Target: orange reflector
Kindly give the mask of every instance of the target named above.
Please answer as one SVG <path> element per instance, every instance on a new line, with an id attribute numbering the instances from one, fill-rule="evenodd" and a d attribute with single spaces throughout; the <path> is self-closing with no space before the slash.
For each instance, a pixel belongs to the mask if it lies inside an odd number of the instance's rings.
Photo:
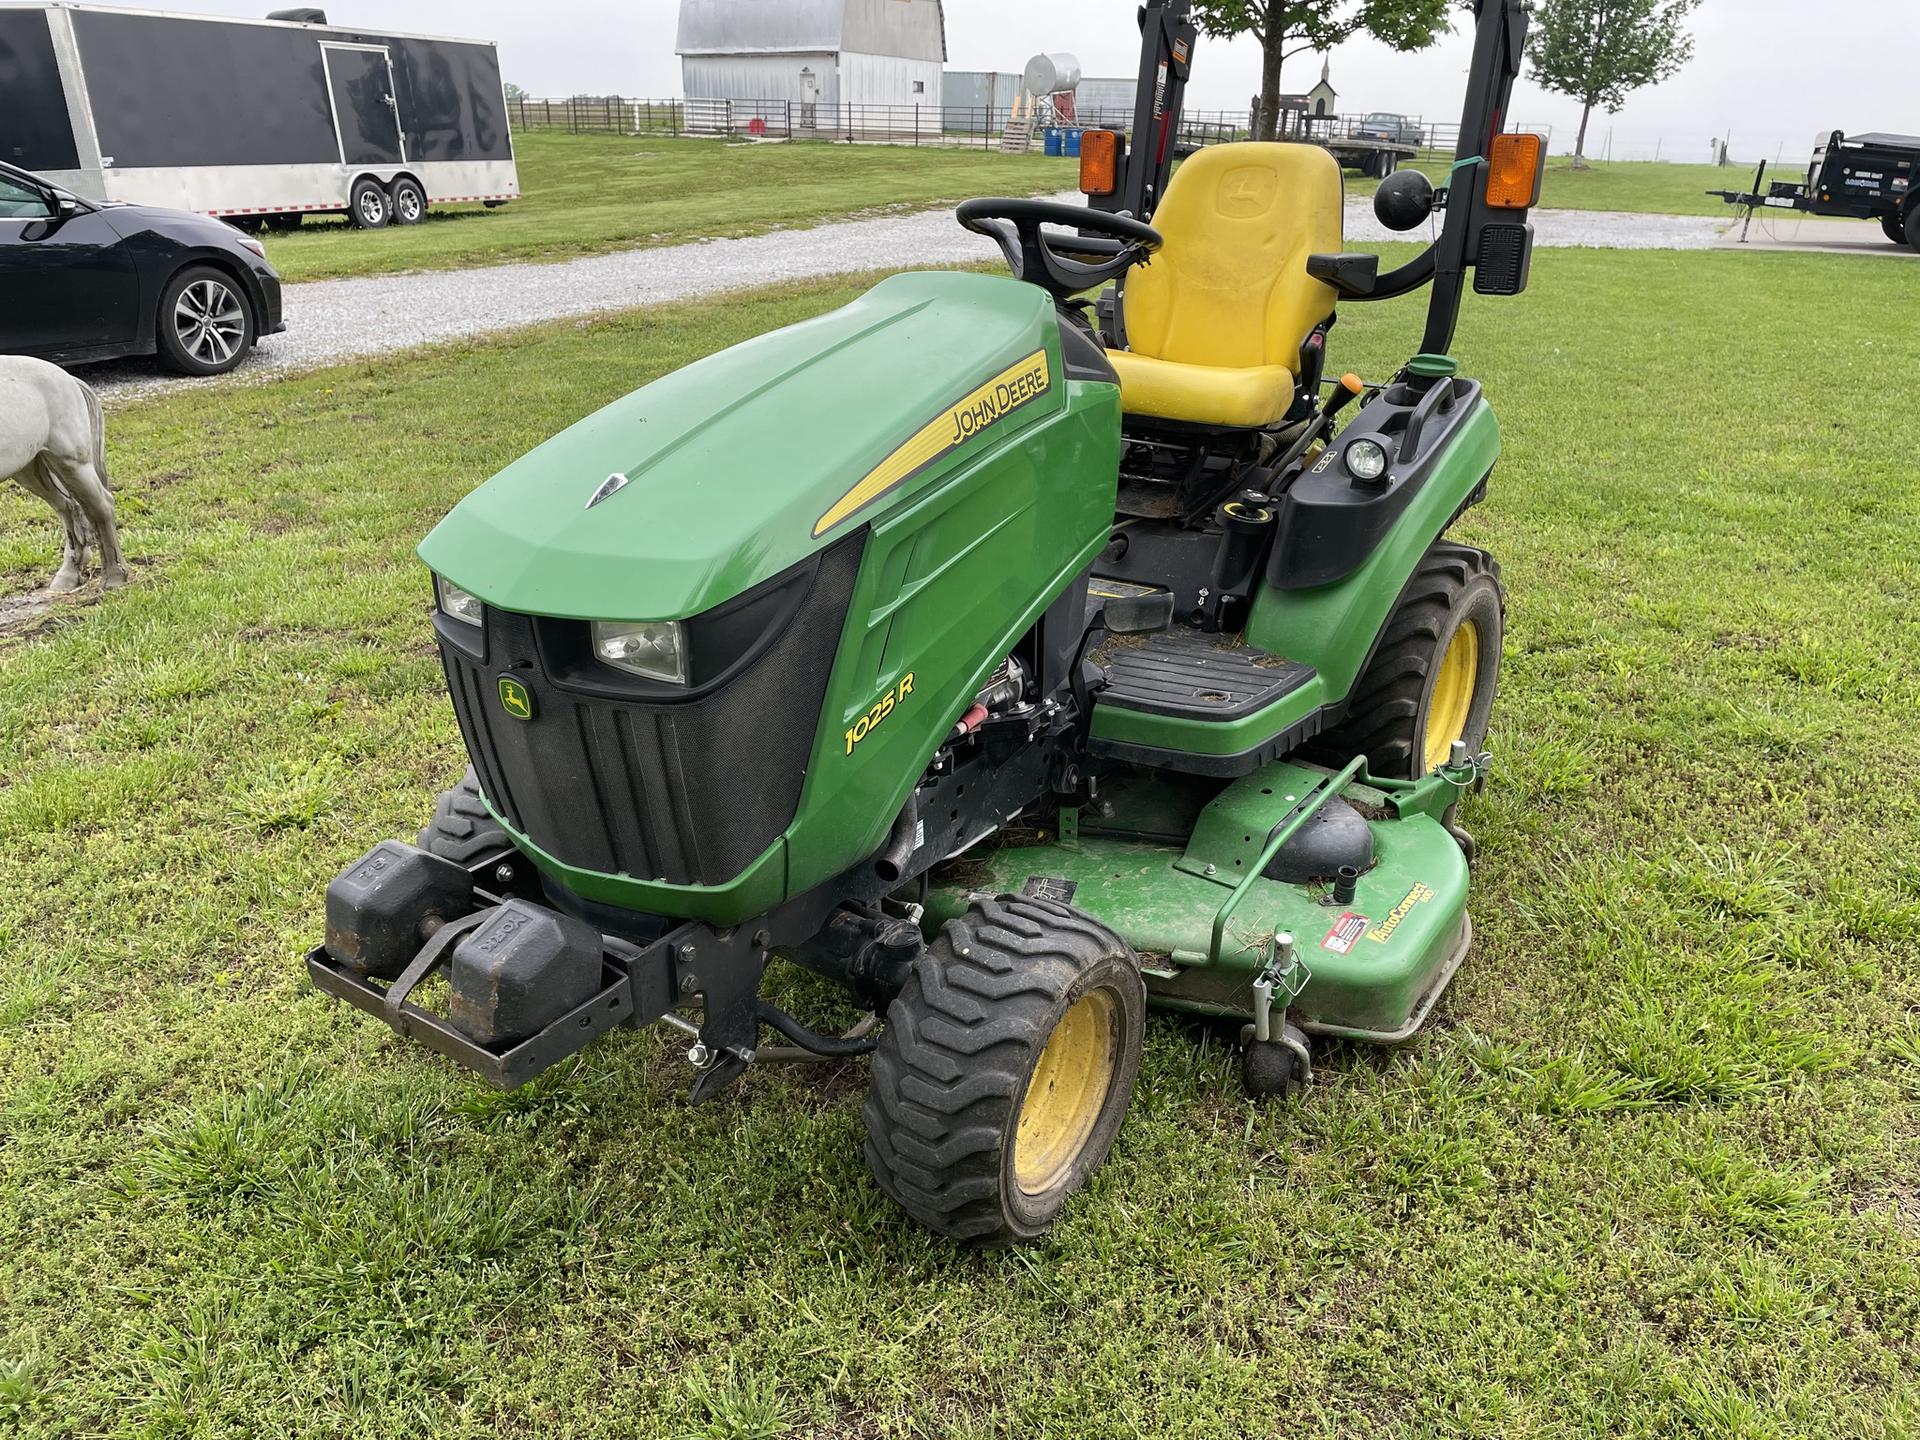
<path id="1" fill-rule="evenodd" d="M 1496 209 L 1526 210 L 1538 202 L 1544 166 L 1544 140 L 1537 134 L 1509 133 L 1494 137 L 1489 158 L 1485 194 L 1486 205 Z"/>
<path id="2" fill-rule="evenodd" d="M 1081 139 L 1079 189 L 1085 195 L 1105 195 L 1113 193 L 1117 188 L 1119 135 L 1114 130 L 1085 130 Z"/>

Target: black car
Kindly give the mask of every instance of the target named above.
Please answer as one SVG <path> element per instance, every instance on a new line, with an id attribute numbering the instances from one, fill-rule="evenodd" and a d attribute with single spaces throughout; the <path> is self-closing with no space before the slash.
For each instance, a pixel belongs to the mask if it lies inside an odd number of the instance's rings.
<path id="1" fill-rule="evenodd" d="M 87 201 L 16 167 L 0 163 L 0 353 L 30 354 L 66 365 L 156 352 L 171 369 L 190 375 L 215 375 L 237 366 L 260 336 L 283 330 L 280 281 L 258 241 L 209 216 L 157 207 Z"/>

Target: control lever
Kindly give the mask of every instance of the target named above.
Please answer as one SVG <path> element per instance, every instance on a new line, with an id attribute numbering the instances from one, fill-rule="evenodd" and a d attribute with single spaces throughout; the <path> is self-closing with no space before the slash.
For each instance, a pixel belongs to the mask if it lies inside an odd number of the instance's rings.
<path id="1" fill-rule="evenodd" d="M 1329 397 L 1322 411 L 1322 420 L 1330 420 L 1366 390 L 1365 382 L 1356 374 L 1349 372 L 1341 376 L 1333 393 Z"/>
<path id="2" fill-rule="evenodd" d="M 1302 434 L 1272 468 L 1275 475 L 1284 475 L 1329 428 L 1333 419 L 1355 399 L 1365 392 L 1367 384 L 1356 374 L 1349 372 L 1342 375 L 1325 403 Z"/>

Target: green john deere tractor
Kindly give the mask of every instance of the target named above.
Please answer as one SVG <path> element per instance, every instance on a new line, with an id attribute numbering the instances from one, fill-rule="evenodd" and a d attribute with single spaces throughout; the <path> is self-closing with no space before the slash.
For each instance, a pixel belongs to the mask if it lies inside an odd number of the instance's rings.
<path id="1" fill-rule="evenodd" d="M 518 1085 L 611 1028 L 664 1022 L 687 1033 L 699 1102 L 769 1055 L 871 1056 L 866 1153 L 879 1186 L 933 1230 L 992 1244 L 1039 1235 L 1110 1150 L 1134 1085 L 1148 1004 L 1243 1022 L 1245 1085 L 1256 1096 L 1304 1085 L 1318 1034 L 1394 1044 L 1419 1029 L 1469 949 L 1468 837 L 1452 820 L 1461 793 L 1483 780 L 1504 604 L 1493 559 L 1445 534 L 1484 493 L 1500 444 L 1492 408 L 1447 353 L 1464 287 L 1510 295 L 1525 285 L 1542 156 L 1534 138 L 1499 133 L 1526 26 L 1521 0 L 1481 0 L 1460 151 L 1443 194 L 1413 171 L 1386 181 L 1375 210 L 1399 229 L 1444 216 L 1431 248 L 1398 270 L 1341 250 L 1342 178 L 1320 147 L 1248 143 L 1202 148 L 1168 178 L 1191 31 L 1183 0 L 1153 0 L 1142 11 L 1147 76 L 1134 140 L 1098 136 L 1083 181 L 1094 207 L 976 199 L 959 219 L 1000 242 L 1016 275 L 899 274 L 844 308 L 709 357 L 613 403 L 516 461 L 460 503 L 419 548 L 436 581 L 435 632 L 471 768 L 413 845 L 383 841 L 328 887 L 325 942 L 307 957 L 314 983 L 504 1086 Z M 1321 380 L 1336 301 L 1379 301 L 1432 286 L 1423 349 L 1385 384 Z M 776 957 L 837 980 L 872 1013 L 848 1032 L 827 1034 L 761 997 L 762 974 Z"/>

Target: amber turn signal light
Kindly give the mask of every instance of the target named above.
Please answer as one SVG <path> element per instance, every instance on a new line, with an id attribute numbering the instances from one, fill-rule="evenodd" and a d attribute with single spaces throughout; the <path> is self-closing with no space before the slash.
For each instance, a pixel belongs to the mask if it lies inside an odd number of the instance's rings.
<path id="1" fill-rule="evenodd" d="M 1526 210 L 1536 204 L 1540 196 L 1545 154 L 1544 139 L 1537 134 L 1509 133 L 1494 137 L 1489 158 L 1485 191 L 1485 203 L 1493 209 Z"/>
<path id="2" fill-rule="evenodd" d="M 1117 188 L 1119 136 L 1112 130 L 1086 130 L 1081 137 L 1079 190 L 1089 196 L 1112 194 Z"/>

